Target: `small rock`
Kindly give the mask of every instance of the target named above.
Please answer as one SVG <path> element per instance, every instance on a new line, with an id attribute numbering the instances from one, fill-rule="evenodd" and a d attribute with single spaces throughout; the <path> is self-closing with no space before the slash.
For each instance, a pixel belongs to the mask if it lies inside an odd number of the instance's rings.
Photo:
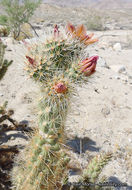
<path id="1" fill-rule="evenodd" d="M 109 117 L 108 122 L 112 122 L 112 118 L 110 118 Z"/>
<path id="2" fill-rule="evenodd" d="M 116 51 L 121 51 L 122 49 L 121 44 L 120 43 L 116 43 L 115 45 L 114 43 L 113 49 Z"/>
<path id="3" fill-rule="evenodd" d="M 12 51 L 12 49 L 8 47 L 7 46 L 6 51 Z"/>
<path id="4" fill-rule="evenodd" d="M 15 137 L 13 136 L 9 139 L 11 140 L 15 140 Z"/>
<path id="5" fill-rule="evenodd" d="M 79 114 L 80 116 L 80 113 L 76 111 L 73 113 L 78 116 Z"/>
<path id="6" fill-rule="evenodd" d="M 97 88 L 94 88 L 94 91 L 99 94 L 99 92 Z"/>
<path id="7" fill-rule="evenodd" d="M 15 98 L 16 96 L 16 94 L 14 93 L 10 95 L 12 96 L 10 97 Z"/>
<path id="8" fill-rule="evenodd" d="M 127 78 L 122 77 L 121 79 L 123 80 L 121 81 L 128 82 Z"/>
<path id="9" fill-rule="evenodd" d="M 103 89 L 108 89 L 108 87 L 107 86 L 103 86 Z"/>
<path id="10" fill-rule="evenodd" d="M 122 72 L 126 71 L 126 67 L 123 65 L 111 65 L 110 68 L 111 69 L 116 72 L 118 73 L 122 73 Z"/>
<path id="11" fill-rule="evenodd" d="M 104 109 L 103 107 L 101 111 L 102 113 L 105 117 L 110 114 L 110 109 L 108 107 L 104 107 Z"/>
<path id="12" fill-rule="evenodd" d="M 123 71 L 122 74 L 127 75 L 127 72 L 125 71 Z"/>
<path id="13" fill-rule="evenodd" d="M 24 40 L 20 42 L 23 43 L 23 42 L 29 44 L 27 43 L 31 43 L 31 40 L 29 39 L 24 39 Z"/>
<path id="14" fill-rule="evenodd" d="M 132 79 L 132 75 L 129 75 L 128 78 L 131 79 Z"/>
<path id="15" fill-rule="evenodd" d="M 105 50 L 105 47 L 101 47 L 100 49 Z"/>
<path id="16" fill-rule="evenodd" d="M 38 24 L 33 26 L 35 30 L 41 30 L 42 28 L 42 26 L 38 23 L 36 23 Z"/>
<path id="17" fill-rule="evenodd" d="M 109 67 L 106 62 L 103 58 L 99 57 L 97 66 L 108 68 L 109 68 Z"/>
<path id="18" fill-rule="evenodd" d="M 114 76 L 116 77 L 114 78 L 119 80 L 120 78 L 120 76 Z"/>

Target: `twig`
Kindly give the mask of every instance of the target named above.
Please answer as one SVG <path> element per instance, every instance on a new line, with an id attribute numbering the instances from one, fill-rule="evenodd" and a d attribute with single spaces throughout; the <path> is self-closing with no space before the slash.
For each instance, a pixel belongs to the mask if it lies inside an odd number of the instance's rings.
<path id="1" fill-rule="evenodd" d="M 80 154 L 84 153 L 83 152 L 83 139 L 80 138 Z"/>
<path id="2" fill-rule="evenodd" d="M 18 123 L 7 115 L 4 115 L 0 117 L 0 123 L 1 123 L 6 120 L 9 120 L 13 125 L 17 126 L 17 124 L 15 123 Z"/>
<path id="3" fill-rule="evenodd" d="M 17 153 L 18 153 L 18 146 L 17 145 L 13 146 L 4 145 L 0 146 L 0 153 L 4 152 L 7 151 L 5 152 L 11 151 Z"/>
<path id="4" fill-rule="evenodd" d="M 34 28 L 31 23 L 28 22 L 28 23 L 31 27 L 35 33 L 38 38 L 39 36 Z"/>

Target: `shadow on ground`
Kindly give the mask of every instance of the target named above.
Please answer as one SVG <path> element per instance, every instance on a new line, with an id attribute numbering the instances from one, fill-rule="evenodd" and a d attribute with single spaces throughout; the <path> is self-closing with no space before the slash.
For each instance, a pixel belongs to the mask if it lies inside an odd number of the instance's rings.
<path id="1" fill-rule="evenodd" d="M 68 141 L 67 144 L 73 151 L 79 154 L 84 153 L 88 150 L 88 151 L 92 151 L 99 152 L 100 148 L 98 147 L 96 147 L 96 142 L 92 140 L 91 139 L 86 137 L 82 138 L 75 137 L 75 138 Z"/>

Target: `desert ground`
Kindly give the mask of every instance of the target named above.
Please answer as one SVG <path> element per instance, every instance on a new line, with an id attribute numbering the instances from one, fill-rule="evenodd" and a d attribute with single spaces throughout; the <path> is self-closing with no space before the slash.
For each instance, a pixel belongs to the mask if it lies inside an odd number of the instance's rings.
<path id="1" fill-rule="evenodd" d="M 98 55 L 99 57 L 95 73 L 89 78 L 87 83 L 80 86 L 74 86 L 77 90 L 77 96 L 72 98 L 73 99 L 66 124 L 67 145 L 71 147 L 71 153 L 76 168 L 78 164 L 83 168 L 85 168 L 92 157 L 102 152 L 112 152 L 113 154 L 112 160 L 106 165 L 102 172 L 100 177 L 105 175 L 109 181 L 120 183 L 127 183 L 128 187 L 115 188 L 113 189 L 128 190 L 132 190 L 132 24 L 131 20 L 132 16 L 130 9 L 126 8 L 101 12 L 100 10 L 94 11 L 93 17 L 99 14 L 104 24 L 100 31 L 92 31 L 89 27 L 88 20 L 90 13 L 86 11 L 92 9 L 90 8 L 67 6 L 67 7 L 49 3 L 41 5 L 35 13 L 31 21 L 33 25 L 40 37 L 44 35 L 45 30 L 52 27 L 55 23 L 64 26 L 68 20 L 75 24 L 85 24 L 89 33 L 94 32 L 95 36 L 99 38 L 99 42 L 87 47 L 87 54 L 92 55 Z M 14 110 L 13 118 L 20 123 L 23 123 L 27 125 L 31 128 L 36 127 L 37 123 L 37 105 L 39 97 L 39 85 L 31 80 L 25 70 L 24 44 L 14 40 L 10 37 L 1 38 L 7 46 L 5 58 L 13 61 L 2 80 L 0 80 L 0 105 L 7 100 L 8 104 L 7 108 Z M 20 130 L 13 130 L 0 133 L 0 146 L 7 145 L 11 146 L 16 145 L 21 149 L 28 143 L 29 134 Z M 73 170 L 69 172 L 69 180 L 73 182 L 77 180 L 79 174 Z M 10 190 L 9 184 L 5 186 L 3 186 L 1 190 Z M 80 142 L 82 142 L 82 147 L 80 147 Z M 38 38 L 35 35 L 34 40 Z"/>

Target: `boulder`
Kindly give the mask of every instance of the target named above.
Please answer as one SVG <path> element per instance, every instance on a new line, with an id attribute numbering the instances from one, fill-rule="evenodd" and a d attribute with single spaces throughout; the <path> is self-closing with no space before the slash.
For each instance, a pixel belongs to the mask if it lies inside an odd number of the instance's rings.
<path id="1" fill-rule="evenodd" d="M 16 40 L 20 41 L 27 38 L 32 38 L 33 36 L 33 31 L 30 25 L 26 23 L 24 23 L 23 25 L 22 23 L 21 30 L 21 31 L 19 35 Z"/>

